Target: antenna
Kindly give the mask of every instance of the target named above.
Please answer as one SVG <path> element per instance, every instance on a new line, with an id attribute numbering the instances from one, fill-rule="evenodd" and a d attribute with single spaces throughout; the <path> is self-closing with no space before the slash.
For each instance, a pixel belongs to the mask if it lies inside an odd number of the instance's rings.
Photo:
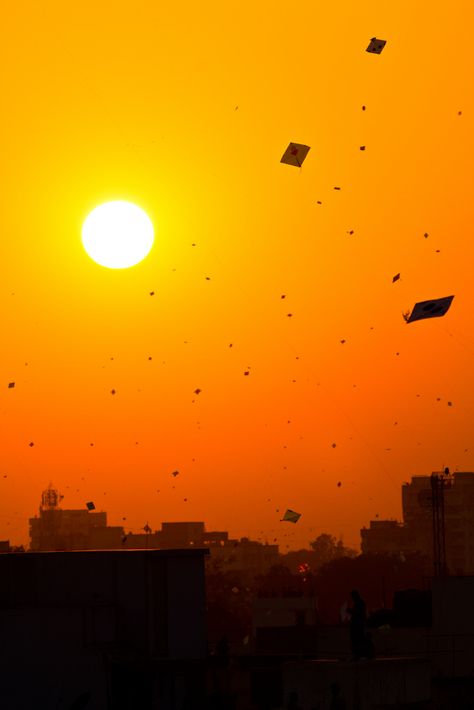
<path id="1" fill-rule="evenodd" d="M 447 576 L 448 572 L 446 557 L 445 522 L 444 489 L 451 486 L 450 473 L 449 468 L 445 467 L 443 472 L 439 473 L 433 473 L 431 476 L 432 506 L 433 532 L 433 552 L 434 574 L 435 577 Z"/>
<path id="2" fill-rule="evenodd" d="M 48 488 L 43 491 L 41 497 L 41 505 L 40 510 L 49 510 L 58 509 L 60 499 L 63 497 L 59 495 L 58 489 L 53 488 L 52 482 L 48 486 Z"/>

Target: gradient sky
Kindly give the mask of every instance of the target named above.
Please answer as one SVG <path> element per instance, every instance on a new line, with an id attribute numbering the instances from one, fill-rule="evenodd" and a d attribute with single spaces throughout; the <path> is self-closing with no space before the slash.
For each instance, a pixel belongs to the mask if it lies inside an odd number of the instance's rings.
<path id="1" fill-rule="evenodd" d="M 472 39 L 473 0 L 443 3 L 400 1 L 280 2 L 125 2 L 18 2 L 5 6 L 0 57 L 2 89 L 0 120 L 1 181 L 0 538 L 27 543 L 27 519 L 38 511 L 41 492 L 51 480 L 64 495 L 63 507 L 83 507 L 89 499 L 109 514 L 109 522 L 136 531 L 148 521 L 156 529 L 162 520 L 204 520 L 209 528 L 279 542 L 283 550 L 303 546 L 319 532 L 328 531 L 358 547 L 360 527 L 376 516 L 401 518 L 401 482 L 444 467 L 474 470 L 473 198 L 474 114 Z M 95 206 L 110 199 L 128 199 L 145 209 L 155 224 L 156 242 L 149 257 L 134 269 L 113 271 L 96 265 L 84 252 L 80 237 L 82 221 Z M 446 317 L 406 324 L 401 316 L 417 301 L 450 295 L 456 296 Z M 279 163 L 290 140 L 312 146 L 302 170 Z M 373 35 L 388 41 L 380 57 L 364 51 Z M 287 506 L 303 514 L 297 525 L 278 521 Z"/>

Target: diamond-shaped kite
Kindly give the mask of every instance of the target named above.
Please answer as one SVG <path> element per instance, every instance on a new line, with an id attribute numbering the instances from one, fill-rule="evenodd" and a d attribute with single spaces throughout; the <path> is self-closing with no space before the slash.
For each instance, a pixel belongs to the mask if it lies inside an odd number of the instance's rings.
<path id="1" fill-rule="evenodd" d="M 371 38 L 371 39 L 366 51 L 372 53 L 381 54 L 382 51 L 386 43 L 386 41 L 381 39 L 377 39 L 376 37 Z"/>
<path id="2" fill-rule="evenodd" d="M 410 315 L 405 317 L 407 323 L 422 319 L 444 316 L 450 308 L 454 295 L 451 296 L 439 298 L 416 303 Z"/>
<path id="3" fill-rule="evenodd" d="M 295 166 L 300 167 L 304 161 L 311 147 L 305 145 L 291 142 L 282 157 L 280 162 Z"/>
<path id="4" fill-rule="evenodd" d="M 295 523 L 298 521 L 301 516 L 301 514 L 289 509 L 287 509 L 282 519 L 282 521 L 286 521 L 290 522 Z"/>
<path id="5" fill-rule="evenodd" d="M 90 501 L 86 503 L 86 506 L 89 511 L 95 510 L 95 504 L 91 501 Z"/>

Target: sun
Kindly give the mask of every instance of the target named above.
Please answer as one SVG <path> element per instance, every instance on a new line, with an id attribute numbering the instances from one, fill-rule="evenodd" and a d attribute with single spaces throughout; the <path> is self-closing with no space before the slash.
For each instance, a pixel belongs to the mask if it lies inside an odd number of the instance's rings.
<path id="1" fill-rule="evenodd" d="M 82 228 L 82 243 L 87 254 L 99 265 L 113 269 L 122 269 L 131 267 L 139 263 L 147 256 L 151 249 L 154 241 L 154 230 L 152 222 L 148 216 L 141 208 L 134 204 L 126 201 L 111 201 L 98 206 L 87 216 Z"/>

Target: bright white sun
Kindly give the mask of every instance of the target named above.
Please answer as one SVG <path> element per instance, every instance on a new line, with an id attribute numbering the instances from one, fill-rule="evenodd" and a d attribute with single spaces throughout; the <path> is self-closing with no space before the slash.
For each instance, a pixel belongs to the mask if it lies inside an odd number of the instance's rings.
<path id="1" fill-rule="evenodd" d="M 151 250 L 154 239 L 154 231 L 152 222 L 143 210 L 130 202 L 122 201 L 111 201 L 97 207 L 87 216 L 82 229 L 82 243 L 88 255 L 97 263 L 107 268 L 120 269 L 131 267 L 143 260 Z"/>

